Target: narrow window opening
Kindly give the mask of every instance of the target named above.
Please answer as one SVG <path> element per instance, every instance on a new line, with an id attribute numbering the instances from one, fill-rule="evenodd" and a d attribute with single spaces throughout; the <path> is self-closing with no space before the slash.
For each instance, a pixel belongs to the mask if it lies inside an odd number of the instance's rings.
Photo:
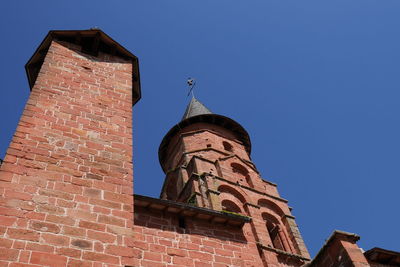
<path id="1" fill-rule="evenodd" d="M 88 71 L 91 71 L 92 69 L 90 67 L 86 66 L 82 66 L 82 68 Z"/>
<path id="2" fill-rule="evenodd" d="M 184 217 L 178 217 L 178 226 L 181 228 L 186 229 L 186 222 Z"/>
<path id="3" fill-rule="evenodd" d="M 273 247 L 278 249 L 285 250 L 280 236 L 279 233 L 280 230 L 278 225 L 274 224 L 270 222 L 267 222 L 267 227 L 273 246 Z"/>
<path id="4" fill-rule="evenodd" d="M 231 164 L 232 170 L 238 180 L 238 182 L 245 183 L 247 183 L 248 186 L 253 187 L 253 183 L 252 182 L 248 171 L 245 167 L 241 165 L 236 163 L 233 163 Z"/>
<path id="5" fill-rule="evenodd" d="M 212 145 L 211 144 L 207 144 L 207 148 L 210 148 Z"/>
<path id="6" fill-rule="evenodd" d="M 271 241 L 271 246 L 275 248 L 289 252 L 291 252 L 289 241 L 285 233 L 284 226 L 280 223 L 278 219 L 271 215 L 263 212 L 262 216 L 265 221 L 267 230 Z"/>
<path id="7" fill-rule="evenodd" d="M 229 143 L 225 141 L 223 141 L 223 146 L 226 151 L 233 152 L 233 146 Z"/>

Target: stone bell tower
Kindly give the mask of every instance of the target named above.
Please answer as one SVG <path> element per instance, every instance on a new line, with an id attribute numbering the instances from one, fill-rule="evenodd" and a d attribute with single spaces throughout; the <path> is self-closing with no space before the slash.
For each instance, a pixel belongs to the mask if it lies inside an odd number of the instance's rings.
<path id="1" fill-rule="evenodd" d="M 114 266 L 129 265 L 132 261 L 133 181 L 132 150 L 132 105 L 140 99 L 140 89 L 138 61 L 135 56 L 99 29 L 50 31 L 27 64 L 26 67 L 31 93 L 0 170 L 0 266 Z"/>
<path id="2" fill-rule="evenodd" d="M 159 159 L 166 176 L 161 195 L 162 199 L 188 203 L 200 207 L 231 213 L 241 214 L 252 218 L 251 231 L 257 243 L 260 254 L 267 266 L 284 266 L 279 264 L 285 263 L 285 266 L 300 266 L 309 259 L 309 254 L 288 205 L 288 201 L 280 197 L 276 184 L 262 179 L 260 174 L 250 157 L 251 149 L 251 142 L 248 134 L 242 126 L 233 120 L 221 115 L 214 114 L 196 99 L 192 98 L 181 121 L 177 124 L 166 134 L 159 148 Z"/>

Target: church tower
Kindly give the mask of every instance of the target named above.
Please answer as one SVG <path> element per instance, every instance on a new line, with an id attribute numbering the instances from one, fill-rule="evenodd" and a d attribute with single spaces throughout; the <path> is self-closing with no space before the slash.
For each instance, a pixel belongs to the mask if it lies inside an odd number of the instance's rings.
<path id="1" fill-rule="evenodd" d="M 160 198 L 190 204 L 195 206 L 229 213 L 240 214 L 251 218 L 251 231 L 263 261 L 272 265 L 285 262 L 290 266 L 300 266 L 305 259 L 309 259 L 309 254 L 288 205 L 288 201 L 282 198 L 277 191 L 277 185 L 262 178 L 255 165 L 251 160 L 251 143 L 247 131 L 238 123 L 227 117 L 213 113 L 196 99 L 192 98 L 181 121 L 170 130 L 163 139 L 159 148 L 159 161 L 166 176 Z"/>

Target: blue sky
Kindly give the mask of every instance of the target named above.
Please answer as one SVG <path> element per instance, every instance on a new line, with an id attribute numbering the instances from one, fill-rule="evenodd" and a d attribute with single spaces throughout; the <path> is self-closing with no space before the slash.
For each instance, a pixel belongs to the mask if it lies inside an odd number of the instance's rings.
<path id="1" fill-rule="evenodd" d="M 400 0 L 375 1 L 369 0 L 303 1 L 273 0 L 235 1 L 229 0 L 209 1 L 148 0 L 143 1 L 49 1 L 4 1 L 1 7 L 0 26 L 2 59 L 0 63 L 0 83 L 1 87 L 0 108 L 0 159 L 4 155 L 29 94 L 29 89 L 24 69 L 25 64 L 48 31 L 52 29 L 84 29 L 99 27 L 139 57 L 143 98 L 134 108 L 134 139 L 135 193 L 158 197 L 164 177 L 158 163 L 157 150 L 163 136 L 181 117 L 188 102 L 186 80 L 190 76 L 197 78 L 195 96 L 214 112 L 231 117 L 247 129 L 251 137 L 253 147 L 252 158 L 264 178 L 276 183 L 282 196 L 289 200 L 305 241 L 312 255 L 317 253 L 334 228 L 362 235 L 358 244 L 366 250 L 376 246 L 398 251 L 399 230 L 400 142 L 400 48 Z"/>

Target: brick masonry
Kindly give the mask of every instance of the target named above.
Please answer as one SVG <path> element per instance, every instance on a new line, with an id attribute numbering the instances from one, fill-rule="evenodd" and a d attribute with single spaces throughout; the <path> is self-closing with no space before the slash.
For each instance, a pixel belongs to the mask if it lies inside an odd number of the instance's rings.
<path id="1" fill-rule="evenodd" d="M 368 261 L 364 255 L 362 250 L 358 247 L 356 243 L 359 239 L 359 236 L 350 233 L 339 231 L 335 231 L 327 241 L 320 251 L 309 265 L 309 267 L 329 267 L 333 266 L 356 267 L 364 267 L 371 266 Z"/>
<path id="2" fill-rule="evenodd" d="M 21 266 L 25 264 L 56 266 L 120 266 L 130 261 L 133 255 L 126 252 L 132 242 L 133 200 L 132 159 L 132 62 L 117 56 L 100 53 L 95 57 L 81 52 L 81 47 L 67 42 L 53 40 L 48 50 L 18 126 L 1 167 L 0 180 L 0 266 Z"/>
<path id="3" fill-rule="evenodd" d="M 177 215 L 170 214 L 157 211 L 152 211 L 136 208 L 135 211 L 135 224 L 134 228 L 135 236 L 134 246 L 138 258 L 132 266 L 154 266 L 158 267 L 173 266 L 181 267 L 192 266 L 200 267 L 203 266 L 213 266 L 217 267 L 230 266 L 263 266 L 256 243 L 252 236 L 251 230 L 248 224 L 243 228 L 228 226 L 221 224 L 211 223 L 205 220 L 186 218 L 186 228 L 180 228 Z"/>
<path id="4" fill-rule="evenodd" d="M 237 137 L 234 132 L 214 123 L 195 122 L 183 128 L 169 141 L 167 159 L 160 161 L 165 163 L 167 173 L 166 180 L 161 194 L 162 198 L 176 201 L 189 202 L 194 198 L 198 206 L 211 209 L 238 213 L 252 218 L 251 222 L 243 227 L 245 243 L 258 245 L 246 247 L 247 254 L 253 256 L 262 262 L 268 262 L 268 266 L 301 266 L 308 261 L 309 255 L 286 200 L 280 197 L 275 184 L 263 180 L 251 159 L 244 144 Z M 262 266 L 255 263 L 245 262 L 250 266 Z"/>
<path id="5" fill-rule="evenodd" d="M 175 127 L 177 131 L 167 137 L 161 161 L 166 177 L 160 200 L 133 194 L 132 137 L 132 106 L 140 97 L 140 83 L 136 58 L 101 31 L 96 29 L 84 31 L 66 31 L 50 32 L 28 64 L 28 76 L 32 91 L 0 169 L 0 267 L 44 266 L 97 267 L 103 266 L 196 267 L 208 266 L 217 267 L 287 267 L 291 266 L 330 267 L 398 266 L 400 253 L 376 248 L 363 254 L 356 244 L 358 237 L 353 234 L 336 231 L 313 260 L 309 260 L 309 255 L 287 201 L 280 197 L 275 184 L 262 179 L 250 156 L 250 142 L 244 129 L 234 121 L 215 114 L 201 115 L 197 121 L 187 117 L 186 122 Z"/>

